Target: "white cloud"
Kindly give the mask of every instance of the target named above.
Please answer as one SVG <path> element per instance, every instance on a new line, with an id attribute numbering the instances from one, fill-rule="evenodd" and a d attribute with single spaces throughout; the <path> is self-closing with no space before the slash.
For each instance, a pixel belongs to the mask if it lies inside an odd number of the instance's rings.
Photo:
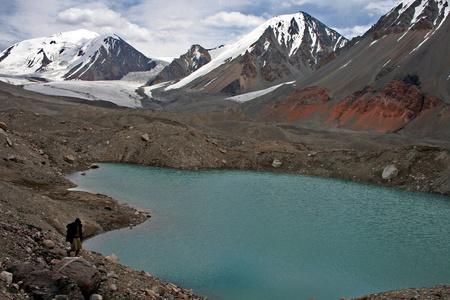
<path id="1" fill-rule="evenodd" d="M 116 34 L 132 45 L 139 43 L 148 43 L 151 36 L 151 34 L 149 30 L 129 21 L 120 14 L 102 5 L 97 5 L 97 7 L 91 8 L 83 8 L 73 7 L 62 11 L 57 14 L 56 22 L 63 24 L 75 26 L 91 30 L 101 34 Z"/>
<path id="2" fill-rule="evenodd" d="M 255 27 L 261 25 L 266 19 L 252 15 L 245 15 L 239 12 L 220 12 L 206 18 L 205 24 L 217 27 Z"/>
<path id="3" fill-rule="evenodd" d="M 349 37 L 361 34 L 366 25 L 375 23 L 377 18 L 396 5 L 398 0 L 336 0 L 259 0 L 192 0 L 188 1 L 176 0 L 129 0 L 125 1 L 109 0 L 28 0 L 0 0 L 2 7 L 0 11 L 0 24 L 2 28 L 0 35 L 0 46 L 14 43 L 26 39 L 51 35 L 59 32 L 73 30 L 82 28 L 100 33 L 115 33 L 149 57 L 166 56 L 178 56 L 186 52 L 192 44 L 199 44 L 207 48 L 232 43 L 270 18 L 282 14 L 292 14 L 303 10 L 332 28 L 340 28 L 339 32 Z"/>
<path id="4" fill-rule="evenodd" d="M 385 1 L 370 2 L 365 6 L 365 10 L 367 10 L 370 16 L 379 15 L 383 15 L 390 11 L 393 8 L 399 3 L 399 0 L 383 0 Z"/>
<path id="5" fill-rule="evenodd" d="M 118 13 L 106 8 L 97 8 L 93 9 L 87 8 L 81 8 L 73 7 L 60 12 L 57 15 L 56 21 L 63 24 L 69 25 L 73 25 L 86 28 L 101 33 L 114 33 L 126 35 L 128 37 L 141 39 L 150 34 L 148 30 L 130 22 Z"/>
<path id="6" fill-rule="evenodd" d="M 59 12 L 57 16 L 57 21 L 65 24 L 74 25 L 82 25 L 103 27 L 104 26 L 114 26 L 118 20 L 121 24 L 124 20 L 119 13 L 110 10 L 106 8 L 91 9 L 79 8 L 74 7 L 63 11 Z"/>
<path id="7" fill-rule="evenodd" d="M 335 30 L 345 37 L 349 39 L 351 39 L 351 38 L 363 35 L 365 32 L 371 28 L 372 24 L 371 24 L 363 26 L 359 25 L 357 25 L 352 27 L 342 28 L 334 28 L 334 30 Z"/>
<path id="8" fill-rule="evenodd" d="M 297 5 L 299 6 L 311 3 L 316 3 L 319 1 L 309 0 L 296 0 L 298 1 L 294 1 L 282 2 L 282 5 L 286 7 L 289 7 L 293 5 Z"/>

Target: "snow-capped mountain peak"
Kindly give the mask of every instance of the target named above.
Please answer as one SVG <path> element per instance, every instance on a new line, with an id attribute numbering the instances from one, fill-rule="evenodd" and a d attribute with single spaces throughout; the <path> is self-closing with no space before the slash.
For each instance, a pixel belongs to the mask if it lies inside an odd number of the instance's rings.
<path id="1" fill-rule="evenodd" d="M 239 57 L 243 57 L 247 52 L 261 58 L 270 49 L 281 48 L 291 61 L 295 68 L 300 68 L 300 60 L 309 68 L 313 69 L 319 60 L 331 52 L 344 46 L 348 41 L 338 33 L 324 25 L 319 21 L 304 12 L 299 13 L 275 17 L 265 22 L 248 34 L 234 44 L 224 47 L 223 52 L 206 65 L 201 68 L 189 76 L 166 88 L 166 90 L 177 89 L 182 88 L 198 78 L 207 74 L 219 67 Z M 266 65 L 262 61 L 260 65 Z"/>
<path id="2" fill-rule="evenodd" d="M 448 17 L 450 12 L 449 0 L 403 0 L 396 6 L 379 20 L 366 34 L 370 34 L 375 33 L 375 38 L 394 32 L 398 33 L 410 30 L 430 30 L 439 28 Z"/>
<path id="3" fill-rule="evenodd" d="M 82 45 L 88 41 L 100 36 L 97 33 L 82 29 L 68 32 L 60 33 L 47 37 L 30 39 L 14 44 L 0 54 L 0 71 L 6 73 L 16 75 L 31 74 L 42 71 L 44 68 L 51 69 L 54 77 L 61 77 L 67 67 L 75 57 L 79 56 Z"/>
<path id="4" fill-rule="evenodd" d="M 343 46 L 347 43 L 346 39 L 336 32 L 330 29 L 309 15 L 303 12 L 300 12 L 294 15 L 283 15 L 269 20 L 268 24 L 272 29 L 274 34 L 277 38 L 279 44 L 290 48 L 289 55 L 290 56 L 294 55 L 302 45 L 304 41 L 305 34 L 308 34 L 312 41 L 311 45 L 316 45 L 321 49 L 320 40 L 318 35 L 324 33 L 328 34 L 334 43 L 334 50 Z"/>
<path id="5" fill-rule="evenodd" d="M 74 31 L 60 33 L 47 37 L 31 39 L 17 43 L 0 53 L 0 73 L 15 75 L 41 76 L 53 80 L 75 79 L 90 80 L 98 80 L 119 79 L 130 71 L 141 71 L 151 69 L 150 60 L 116 35 L 100 35 L 94 32 L 82 29 Z M 106 66 L 112 67 L 109 71 Z M 104 63 L 103 67 L 99 66 Z"/>
<path id="6" fill-rule="evenodd" d="M 400 16 L 405 13 L 411 15 L 410 22 L 410 29 L 416 25 L 423 20 L 428 20 L 433 26 L 438 26 L 446 19 L 449 14 L 450 10 L 448 0 L 405 0 L 399 4 L 397 8 L 401 7 L 398 12 L 399 17 Z"/>

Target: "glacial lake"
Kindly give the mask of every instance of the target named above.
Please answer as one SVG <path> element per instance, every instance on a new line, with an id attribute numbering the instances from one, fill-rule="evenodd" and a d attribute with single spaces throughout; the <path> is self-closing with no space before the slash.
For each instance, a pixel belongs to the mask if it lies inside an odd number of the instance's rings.
<path id="1" fill-rule="evenodd" d="M 89 170 L 85 176 L 75 173 L 68 177 L 81 190 L 109 195 L 122 203 L 151 212 L 152 218 L 140 225 L 106 233 L 83 242 L 84 248 L 108 255 L 112 252 L 119 257 L 120 262 L 137 270 L 143 270 L 165 281 L 174 283 L 211 299 L 235 300 L 244 299 L 300 299 L 317 298 L 322 300 L 361 296 L 382 291 L 412 287 L 429 287 L 450 282 L 450 197 L 399 190 L 338 180 L 296 175 L 242 171 L 187 171 L 118 164 L 101 164 L 99 169 Z"/>

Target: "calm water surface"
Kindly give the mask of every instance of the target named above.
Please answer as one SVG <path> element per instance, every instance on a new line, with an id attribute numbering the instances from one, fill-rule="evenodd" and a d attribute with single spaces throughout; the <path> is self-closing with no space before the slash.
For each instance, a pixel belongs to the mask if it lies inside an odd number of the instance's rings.
<path id="1" fill-rule="evenodd" d="M 106 233 L 84 242 L 84 248 L 106 254 L 115 253 L 121 262 L 138 270 L 145 270 L 165 281 L 171 282 L 213 299 L 305 299 L 314 297 L 322 300 L 355 297 L 386 290 L 414 287 L 432 286 L 450 281 L 450 201 L 448 197 L 391 189 L 336 180 L 293 175 L 235 171 L 185 171 L 116 164 L 101 164 L 99 169 L 89 171 L 86 176 L 75 173 L 68 178 L 78 184 L 79 189 L 106 194 L 134 207 L 151 211 L 152 219 L 138 226 Z"/>

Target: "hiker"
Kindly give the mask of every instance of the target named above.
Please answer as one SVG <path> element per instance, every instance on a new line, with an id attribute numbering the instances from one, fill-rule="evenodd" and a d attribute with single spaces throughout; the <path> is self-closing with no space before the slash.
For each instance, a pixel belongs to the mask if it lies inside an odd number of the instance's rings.
<path id="1" fill-rule="evenodd" d="M 75 256 L 78 256 L 80 251 L 82 248 L 82 244 L 81 242 L 83 238 L 81 220 L 78 218 L 76 218 L 75 222 L 71 223 L 66 226 L 67 227 L 67 231 L 66 240 L 67 241 L 71 244 L 71 248 L 67 250 L 67 254 L 70 258 L 72 250 L 73 251 L 75 251 Z"/>

